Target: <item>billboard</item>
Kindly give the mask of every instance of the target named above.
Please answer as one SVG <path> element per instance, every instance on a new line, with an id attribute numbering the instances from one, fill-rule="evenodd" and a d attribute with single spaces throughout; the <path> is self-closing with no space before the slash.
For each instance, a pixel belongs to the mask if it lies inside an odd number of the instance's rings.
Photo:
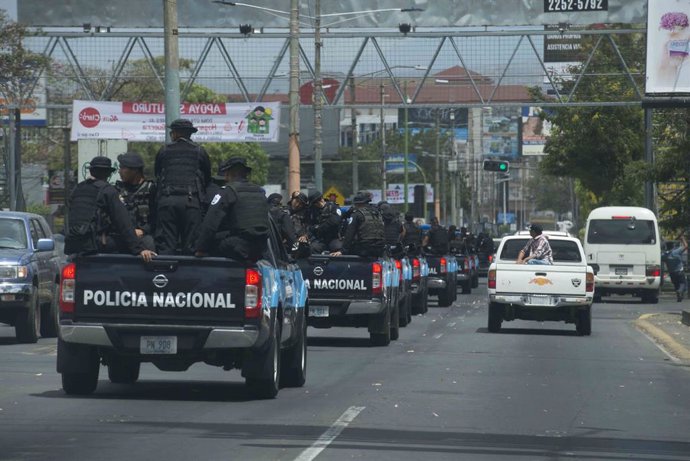
<path id="1" fill-rule="evenodd" d="M 646 83 L 646 94 L 690 93 L 690 0 L 648 0 Z"/>
<path id="2" fill-rule="evenodd" d="M 46 94 L 46 86 L 45 78 L 40 78 L 37 82 L 31 97 L 27 98 L 20 109 L 21 115 L 21 126 L 43 127 L 47 125 Z M 4 97 L 0 96 L 0 113 L 3 123 L 7 124 L 9 112 L 5 106 L 9 103 Z"/>
<path id="3" fill-rule="evenodd" d="M 165 142 L 165 107 L 164 103 L 84 101 L 75 100 L 73 103 L 71 141 L 83 139 L 121 139 L 129 141 L 150 142 Z M 277 142 L 279 133 L 280 103 L 197 103 L 184 103 L 180 105 L 180 116 L 190 120 L 199 131 L 192 136 L 195 142 Z"/>
<path id="4" fill-rule="evenodd" d="M 521 133 L 519 129 L 521 122 L 521 115 L 520 108 L 508 107 L 488 107 L 482 109 L 482 152 L 484 156 L 494 158 L 498 157 L 507 160 L 516 159 L 520 154 L 521 145 L 520 140 Z"/>
<path id="5" fill-rule="evenodd" d="M 541 109 L 538 107 L 525 107 L 523 110 L 521 128 L 522 155 L 526 156 L 533 155 L 543 155 L 546 142 L 550 134 L 551 127 L 551 123 L 540 116 Z"/>

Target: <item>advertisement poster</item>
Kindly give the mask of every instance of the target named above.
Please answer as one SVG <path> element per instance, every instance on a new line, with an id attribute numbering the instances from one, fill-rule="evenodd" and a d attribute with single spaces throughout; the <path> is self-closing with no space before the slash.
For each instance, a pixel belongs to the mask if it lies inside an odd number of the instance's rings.
<path id="1" fill-rule="evenodd" d="M 541 109 L 538 107 L 525 107 L 523 109 L 521 130 L 522 132 L 521 138 L 522 142 L 522 155 L 526 156 L 533 155 L 543 155 L 546 142 L 550 134 L 551 127 L 551 123 L 540 116 Z"/>
<path id="2" fill-rule="evenodd" d="M 520 108 L 508 107 L 487 107 L 482 110 L 482 145 L 483 155 L 487 157 L 498 158 L 502 158 L 506 160 L 516 159 L 520 154 L 520 135 L 519 128 L 521 121 L 521 115 Z"/>
<path id="3" fill-rule="evenodd" d="M 127 102 L 83 101 L 75 100 L 73 104 L 71 141 L 86 139 L 120 139 L 129 141 L 152 142 L 164 142 L 166 133 L 165 118 L 165 108 L 164 103 Z M 196 142 L 278 142 L 281 103 L 184 103 L 180 105 L 180 117 L 189 119 L 198 130 L 191 138 Z"/>
<path id="4" fill-rule="evenodd" d="M 689 21 L 690 13 L 690 0 L 649 0 L 648 4 L 646 93 L 690 93 L 690 25 Z"/>

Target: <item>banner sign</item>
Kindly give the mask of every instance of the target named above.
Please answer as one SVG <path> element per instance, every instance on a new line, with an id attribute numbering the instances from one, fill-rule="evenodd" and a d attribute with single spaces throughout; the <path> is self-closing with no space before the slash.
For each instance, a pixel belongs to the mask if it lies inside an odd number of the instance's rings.
<path id="1" fill-rule="evenodd" d="M 649 0 L 648 5 L 646 81 L 646 93 L 690 93 L 690 0 Z"/>
<path id="2" fill-rule="evenodd" d="M 387 173 L 396 174 L 404 174 L 405 168 L 405 158 L 404 154 L 387 154 L 386 157 L 386 169 Z M 417 154 L 408 154 L 407 158 L 408 160 L 408 173 L 415 173 L 417 170 L 416 162 L 417 163 Z"/>
<path id="3" fill-rule="evenodd" d="M 390 204 L 404 204 L 404 184 L 393 183 L 388 185 L 386 193 L 386 201 Z M 433 187 L 430 183 L 425 184 L 426 194 L 426 203 L 434 203 L 434 194 Z M 372 194 L 372 198 L 371 203 L 375 204 L 382 200 L 381 189 L 365 189 Z M 414 199 L 414 186 L 423 184 L 419 183 L 408 183 L 408 203 L 413 203 Z"/>
<path id="4" fill-rule="evenodd" d="M 522 127 L 521 125 L 522 134 L 521 138 L 522 142 L 522 156 L 537 155 L 543 155 L 547 139 L 550 135 L 551 123 L 540 116 L 541 109 L 538 107 L 523 107 L 522 120 Z"/>
<path id="5" fill-rule="evenodd" d="M 167 129 L 165 125 L 165 108 L 164 103 L 88 101 L 75 100 L 73 104 L 71 141 L 83 139 L 117 139 L 142 142 L 164 142 Z M 199 131 L 191 138 L 196 142 L 277 142 L 279 133 L 280 103 L 182 103 L 180 107 L 180 116 L 190 120 Z"/>

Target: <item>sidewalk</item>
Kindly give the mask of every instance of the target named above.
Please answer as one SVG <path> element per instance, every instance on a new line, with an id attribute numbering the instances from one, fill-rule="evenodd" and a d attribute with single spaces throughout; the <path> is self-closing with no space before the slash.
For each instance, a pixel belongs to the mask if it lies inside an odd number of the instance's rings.
<path id="1" fill-rule="evenodd" d="M 645 333 L 671 355 L 680 361 L 690 363 L 690 310 L 686 309 L 677 313 L 668 313 L 646 314 L 643 315 L 635 321 L 636 327 Z"/>

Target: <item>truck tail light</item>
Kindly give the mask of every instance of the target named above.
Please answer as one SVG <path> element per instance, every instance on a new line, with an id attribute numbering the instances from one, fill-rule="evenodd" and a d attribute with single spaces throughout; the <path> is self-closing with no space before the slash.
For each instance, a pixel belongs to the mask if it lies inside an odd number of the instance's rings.
<path id="1" fill-rule="evenodd" d="M 381 295 L 383 291 L 382 269 L 382 265 L 376 262 L 372 264 L 372 294 L 377 295 Z"/>
<path id="2" fill-rule="evenodd" d="M 489 264 L 491 264 L 493 260 L 494 256 L 493 258 L 493 255 L 488 255 L 488 260 Z"/>
<path id="3" fill-rule="evenodd" d="M 661 273 L 661 269 L 659 265 L 647 265 L 646 268 L 646 276 L 649 277 L 660 277 Z"/>
<path id="4" fill-rule="evenodd" d="M 594 274 L 592 273 L 587 273 L 586 276 L 586 292 L 593 292 L 594 290 Z"/>
<path id="5" fill-rule="evenodd" d="M 245 289 L 245 298 L 244 302 L 245 306 L 245 318 L 250 319 L 259 318 L 261 314 L 262 300 L 262 278 L 260 272 L 254 269 L 246 269 L 245 278 L 246 282 Z"/>
<path id="6" fill-rule="evenodd" d="M 466 273 L 469 273 L 470 267 L 469 261 L 465 259 L 463 267 L 463 271 Z"/>
<path id="7" fill-rule="evenodd" d="M 398 269 L 399 277 L 399 281 L 402 282 L 403 280 L 403 275 L 402 262 L 399 260 L 395 260 L 395 264 L 397 271 Z"/>
<path id="8" fill-rule="evenodd" d="M 440 260 L 440 272 L 441 274 L 445 274 L 447 271 L 447 261 L 445 257 L 442 257 Z"/>
<path id="9" fill-rule="evenodd" d="M 421 277 L 421 273 L 420 262 L 418 258 L 413 258 L 412 263 L 412 275 L 413 281 L 418 281 Z"/>
<path id="10" fill-rule="evenodd" d="M 496 270 L 494 269 L 495 270 L 491 270 L 488 272 L 488 276 L 487 285 L 489 289 L 496 289 Z"/>
<path id="11" fill-rule="evenodd" d="M 61 313 L 73 313 L 75 305 L 76 285 L 76 267 L 74 263 L 68 263 L 62 268 L 61 275 L 59 305 Z"/>

